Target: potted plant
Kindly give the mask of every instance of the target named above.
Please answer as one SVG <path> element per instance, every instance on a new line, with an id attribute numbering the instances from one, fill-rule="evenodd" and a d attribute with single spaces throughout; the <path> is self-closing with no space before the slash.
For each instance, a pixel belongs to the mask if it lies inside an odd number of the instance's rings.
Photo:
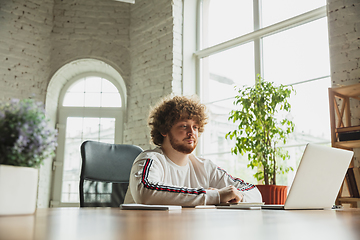
<path id="1" fill-rule="evenodd" d="M 258 75 L 257 80 L 254 86 L 250 87 L 239 88 L 234 105 L 238 108 L 231 111 L 229 119 L 237 124 L 237 128 L 226 134 L 225 138 L 235 139 L 235 147 L 231 149 L 232 153 L 244 155 L 246 152 L 249 162 L 247 167 L 257 168 L 257 172 L 253 175 L 260 184 L 262 182 L 266 185 L 257 185 L 263 196 L 263 200 L 268 204 L 283 204 L 286 198 L 287 190 L 287 186 L 276 187 L 276 174 L 287 172 L 294 169 L 279 164 L 279 160 L 285 160 L 289 158 L 288 152 L 281 148 L 276 144 L 281 143 L 285 144 L 288 136 L 294 129 L 294 123 L 285 117 L 281 117 L 281 113 L 285 113 L 290 112 L 291 107 L 288 99 L 293 91 L 293 87 L 287 87 L 283 85 L 277 86 L 274 83 L 265 81 Z M 267 198 L 273 198 L 273 193 L 269 193 L 272 196 L 267 196 L 270 189 L 283 193 L 279 200 L 272 201 Z"/>
<path id="2" fill-rule="evenodd" d="M 45 113 L 43 105 L 31 99 L 20 100 L 14 99 L 7 103 L 5 102 L 0 103 L 0 191 L 1 195 L 0 200 L 0 215 L 19 214 L 30 214 L 34 213 L 36 206 L 38 175 L 38 169 L 45 159 L 53 156 L 56 145 L 57 132 L 47 124 L 49 120 L 45 117 Z"/>

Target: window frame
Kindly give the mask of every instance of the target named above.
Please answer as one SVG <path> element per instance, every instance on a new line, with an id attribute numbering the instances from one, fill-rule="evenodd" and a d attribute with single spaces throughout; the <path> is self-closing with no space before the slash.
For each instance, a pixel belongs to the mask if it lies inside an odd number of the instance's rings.
<path id="1" fill-rule="evenodd" d="M 327 17 L 327 9 L 326 5 L 292 17 L 290 18 L 262 28 L 261 23 L 261 0 L 253 0 L 254 31 L 212 46 L 200 49 L 202 38 L 201 40 L 202 22 L 202 4 L 204 0 L 198 0 L 199 6 L 197 10 L 197 19 L 198 25 L 196 37 L 197 46 L 198 46 L 197 50 L 192 54 L 195 59 L 195 71 L 197 91 L 196 92 L 200 99 L 204 99 L 202 77 L 202 71 L 201 60 L 212 55 L 243 45 L 250 42 L 254 42 L 254 64 L 255 68 L 254 77 L 254 84 L 256 80 L 256 74 L 264 75 L 263 58 L 263 46 L 262 42 L 265 37 L 303 25 L 317 20 L 322 18 Z M 196 153 L 201 156 L 210 156 L 217 153 L 216 152 L 208 153 L 204 153 L 203 148 L 204 150 L 202 138 L 200 138 Z M 309 79 L 304 79 L 303 81 L 292 84 L 293 85 L 319 80 L 319 79 L 330 78 L 330 75 Z M 305 144 L 299 144 L 301 145 L 287 146 L 285 147 L 299 147 Z M 330 139 L 329 142 L 322 142 L 318 144 L 330 144 Z M 223 99 L 220 101 L 233 99 L 233 97 L 227 99 Z M 220 152 L 218 154 L 222 154 L 226 152 Z M 208 104 L 207 102 L 203 102 L 204 104 Z"/>
<path id="2" fill-rule="evenodd" d="M 256 5 L 257 9 L 253 11 L 257 14 L 254 14 L 255 23 L 255 30 L 252 32 L 224 42 L 213 46 L 198 50 L 194 52 L 194 56 L 199 60 L 202 58 L 215 54 L 219 52 L 227 50 L 237 46 L 245 44 L 251 41 L 259 40 L 259 39 L 282 31 L 302 25 L 307 23 L 327 16 L 326 6 L 321 7 L 305 13 L 294 17 L 269 26 L 264 28 L 260 28 L 260 21 L 259 10 L 258 4 L 254 4 L 254 10 Z M 256 3 L 260 0 L 255 0 Z M 201 11 L 201 6 L 198 10 Z M 258 46 L 260 50 L 261 46 Z M 197 14 L 201 15 L 200 13 Z M 200 33 L 197 34 L 200 35 Z"/>
<path id="3" fill-rule="evenodd" d="M 126 109 L 125 104 L 125 97 L 124 92 L 119 83 L 112 77 L 104 73 L 96 72 L 85 72 L 75 76 L 65 83 L 62 88 L 58 99 L 57 120 L 56 128 L 58 129 L 58 145 L 55 159 L 53 163 L 53 167 L 54 175 L 53 173 L 52 195 L 50 203 L 50 207 L 79 207 L 81 203 L 71 202 L 61 202 L 63 175 L 66 134 L 66 124 L 68 117 L 110 117 L 116 119 L 115 124 L 114 143 L 120 144 L 123 143 L 123 133 L 124 117 Z M 111 82 L 116 87 L 119 92 L 121 100 L 121 107 L 84 107 L 63 106 L 64 98 L 68 89 L 77 81 L 87 77 L 97 77 L 105 79 Z M 80 145 L 79 147 L 79 153 L 80 151 Z"/>

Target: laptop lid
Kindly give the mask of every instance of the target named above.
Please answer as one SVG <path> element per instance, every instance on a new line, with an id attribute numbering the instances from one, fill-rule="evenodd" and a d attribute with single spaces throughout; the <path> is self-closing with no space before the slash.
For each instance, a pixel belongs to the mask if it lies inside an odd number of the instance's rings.
<path id="1" fill-rule="evenodd" d="M 283 209 L 316 209 L 331 208 L 335 202 L 337 196 L 352 158 L 354 152 L 346 150 L 312 144 L 308 144 L 305 149 L 287 198 Z"/>

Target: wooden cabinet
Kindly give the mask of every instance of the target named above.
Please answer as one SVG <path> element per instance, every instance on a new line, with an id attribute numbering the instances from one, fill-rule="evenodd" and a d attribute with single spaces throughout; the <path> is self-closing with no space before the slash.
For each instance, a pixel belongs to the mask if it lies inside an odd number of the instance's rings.
<path id="1" fill-rule="evenodd" d="M 354 148 L 360 148 L 360 125 L 352 125 L 351 120 L 351 112 L 350 103 L 352 101 L 360 101 L 360 84 L 349 85 L 349 86 L 329 88 L 329 100 L 330 114 L 331 136 L 332 145 L 333 147 L 351 150 Z M 339 193 L 336 204 L 346 203 L 350 203 L 352 207 L 357 207 L 360 203 L 360 198 L 354 197 L 342 197 L 343 186 Z M 349 167 L 350 168 L 354 167 L 353 159 Z M 360 111 L 360 108 L 356 108 L 356 111 Z"/>

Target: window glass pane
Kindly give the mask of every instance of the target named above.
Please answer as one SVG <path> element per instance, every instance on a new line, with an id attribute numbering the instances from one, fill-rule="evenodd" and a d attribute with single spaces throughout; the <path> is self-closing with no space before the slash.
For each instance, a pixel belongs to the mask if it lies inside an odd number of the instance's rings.
<path id="1" fill-rule="evenodd" d="M 64 162 L 61 201 L 64 202 L 79 202 L 79 193 L 78 193 L 81 164 L 80 146 L 83 141 L 88 140 L 99 141 L 109 143 L 114 143 L 115 133 L 115 118 L 93 118 L 71 117 L 67 117 L 65 147 Z"/>
<path id="2" fill-rule="evenodd" d="M 285 84 L 288 84 L 311 79 L 330 75 L 329 48 L 327 30 L 327 21 L 325 17 L 316 21 L 276 34 L 263 38 L 264 80 Z"/>
<path id="3" fill-rule="evenodd" d="M 208 154 L 221 153 L 225 152 L 229 153 L 232 147 L 234 147 L 234 141 L 228 140 L 230 139 L 225 139 L 225 135 L 231 130 L 235 129 L 235 125 L 230 121 L 228 121 L 229 115 L 232 108 L 234 99 L 230 99 L 211 103 L 206 104 L 209 115 L 209 120 L 210 120 L 206 126 L 201 140 L 203 153 Z M 224 166 L 222 167 L 226 170 L 229 170 Z"/>
<path id="4" fill-rule="evenodd" d="M 296 94 L 290 97 L 291 109 L 291 116 L 292 120 L 295 124 L 295 130 L 290 139 L 292 144 L 298 144 L 300 143 L 305 144 L 311 142 L 319 143 L 330 142 L 330 130 L 328 89 L 331 85 L 331 81 L 330 78 L 325 78 L 320 80 L 299 84 L 293 86 L 296 91 Z"/>
<path id="5" fill-rule="evenodd" d="M 247 166 L 248 162 L 247 157 L 248 156 L 234 155 L 230 153 L 221 153 L 217 154 L 211 154 L 203 156 L 205 158 L 210 159 L 221 168 L 234 177 L 237 177 L 249 183 L 253 184 L 257 184 L 257 183 L 256 179 L 252 175 L 256 173 L 256 170 L 248 169 Z"/>
<path id="6" fill-rule="evenodd" d="M 203 42 L 202 48 L 215 45 L 221 42 L 229 40 L 235 38 L 239 36 L 253 31 L 253 16 L 252 1 L 227 0 L 225 3 L 224 0 L 204 0 L 202 6 L 202 20 L 203 18 L 202 26 Z"/>
<path id="7" fill-rule="evenodd" d="M 107 80 L 99 77 L 87 77 L 76 82 L 71 85 L 65 94 L 63 102 L 63 106 L 89 107 L 121 107 L 121 99 L 120 94 L 114 84 Z"/>
<path id="8" fill-rule="evenodd" d="M 206 104 L 209 113 L 210 121 L 206 126 L 206 129 L 201 137 L 201 142 L 202 152 L 207 154 L 211 153 L 215 153 L 216 157 L 220 157 L 219 153 L 230 153 L 230 149 L 234 146 L 232 141 L 225 139 L 225 134 L 234 129 L 234 125 L 228 120 L 229 114 L 233 106 L 234 97 L 236 93 L 234 86 L 252 85 L 255 81 L 254 72 L 254 65 L 253 42 L 236 47 L 220 53 L 212 55 L 210 57 L 202 59 L 202 101 Z M 222 162 L 221 167 L 228 171 L 228 168 Z M 244 177 L 241 175 L 235 175 L 239 177 Z M 225 163 L 228 158 L 224 159 Z M 234 175 L 238 172 L 233 172 Z"/>
<path id="9" fill-rule="evenodd" d="M 63 169 L 63 178 L 61 200 L 63 202 L 79 202 L 79 196 L 78 192 L 81 162 L 81 156 L 79 151 L 81 143 L 81 138 L 67 138 L 65 141 L 65 157 Z"/>
<path id="10" fill-rule="evenodd" d="M 303 145 L 293 145 L 287 144 L 284 148 L 288 153 L 290 157 L 291 158 L 285 161 L 287 162 L 281 161 L 283 160 L 278 160 L 278 163 L 285 164 L 287 165 L 285 166 L 291 167 L 295 170 L 294 171 L 290 171 L 286 174 L 279 174 L 275 177 L 277 177 L 277 185 L 284 185 L 291 186 L 295 176 L 296 170 L 299 164 L 306 146 L 305 144 Z"/>
<path id="11" fill-rule="evenodd" d="M 285 148 L 289 153 L 291 157 L 285 164 L 296 169 L 300 161 L 306 143 L 311 142 L 330 145 L 330 132 L 328 98 L 327 88 L 331 85 L 330 78 L 329 49 L 327 23 L 327 17 L 270 35 L 263 38 L 262 55 L 263 59 L 257 59 L 261 64 L 264 80 L 286 85 L 292 84 L 297 93 L 290 98 L 292 112 L 286 116 L 295 122 L 295 132 L 290 136 Z M 247 167 L 247 156 L 232 155 L 229 150 L 235 146 L 233 141 L 225 139 L 225 133 L 235 129 L 236 125 L 228 121 L 229 112 L 234 108 L 233 104 L 235 92 L 234 86 L 253 85 L 255 81 L 254 56 L 254 44 L 250 43 L 201 59 L 201 90 L 202 102 L 207 105 L 210 116 L 210 121 L 201 137 L 200 146 L 200 153 L 206 158 L 211 159 L 231 174 L 252 183 L 256 183 L 252 175 L 256 171 Z M 230 14 L 234 10 L 227 2 L 214 0 L 208 1 L 203 0 L 202 25 L 202 48 L 209 47 L 253 31 L 253 18 L 252 1 L 238 1 L 231 6 L 241 5 L 249 15 L 240 16 L 239 11 L 235 14 Z M 263 27 L 282 21 L 326 5 L 326 0 L 308 0 L 299 2 L 280 0 L 262 1 L 262 18 Z M 277 176 L 277 184 L 291 185 L 295 172 Z M 237 28 L 235 23 L 239 20 L 246 23 Z"/>
<path id="12" fill-rule="evenodd" d="M 85 96 L 84 92 L 75 93 L 69 92 L 68 91 L 64 97 L 63 104 L 63 106 L 84 106 Z"/>
<path id="13" fill-rule="evenodd" d="M 326 5 L 326 0 L 306 0 L 300 1 L 278 0 L 265 0 L 261 2 L 262 4 L 262 19 L 263 27 L 265 27 L 276 23 L 293 17 L 304 13 Z"/>
<path id="14" fill-rule="evenodd" d="M 85 95 L 85 107 L 100 107 L 101 105 L 101 93 L 92 93 L 86 92 Z"/>
<path id="15" fill-rule="evenodd" d="M 66 131 L 65 148 L 63 168 L 62 190 L 61 199 L 62 202 L 79 202 L 78 190 L 81 164 L 80 146 L 82 142 L 82 128 L 83 118 L 77 118 L 68 118 L 66 125 Z"/>
<path id="16" fill-rule="evenodd" d="M 83 122 L 82 126 L 83 132 L 83 138 L 86 139 L 96 139 L 98 138 L 100 123 L 100 118 L 83 118 Z"/>
<path id="17" fill-rule="evenodd" d="M 81 79 L 77 81 L 72 84 L 67 91 L 67 92 L 72 93 L 84 93 L 85 91 L 85 80 L 83 79 Z"/>
<path id="18" fill-rule="evenodd" d="M 241 86 L 253 83 L 255 79 L 254 74 L 254 61 L 253 42 L 251 42 L 217 54 L 211 55 L 210 57 L 202 59 L 202 78 L 203 102 L 207 103 L 224 99 L 227 99 L 235 95 L 234 86 Z"/>
<path id="19" fill-rule="evenodd" d="M 116 88 L 114 84 L 113 85 L 110 81 L 103 79 L 102 80 L 102 92 L 105 93 L 118 93 L 118 89 Z"/>
<path id="20" fill-rule="evenodd" d="M 67 119 L 66 132 L 66 138 L 76 138 L 81 139 L 82 137 L 82 132 L 83 126 L 82 128 L 83 122 L 83 118 L 81 117 L 72 117 Z"/>
<path id="21" fill-rule="evenodd" d="M 104 138 L 100 140 L 102 141 L 101 142 L 113 144 L 115 143 L 115 140 L 113 139 Z"/>
<path id="22" fill-rule="evenodd" d="M 104 93 L 104 91 L 101 95 L 101 106 L 104 107 L 121 107 L 121 101 L 120 94 L 118 93 Z"/>
<path id="23" fill-rule="evenodd" d="M 114 139 L 115 131 L 115 119 L 113 118 L 101 118 L 100 121 L 100 141 L 102 141 L 102 143 L 105 139 L 109 139 L 113 140 Z"/>
<path id="24" fill-rule="evenodd" d="M 101 78 L 99 77 L 86 77 L 85 80 L 85 92 L 92 93 L 99 93 L 101 90 Z"/>

